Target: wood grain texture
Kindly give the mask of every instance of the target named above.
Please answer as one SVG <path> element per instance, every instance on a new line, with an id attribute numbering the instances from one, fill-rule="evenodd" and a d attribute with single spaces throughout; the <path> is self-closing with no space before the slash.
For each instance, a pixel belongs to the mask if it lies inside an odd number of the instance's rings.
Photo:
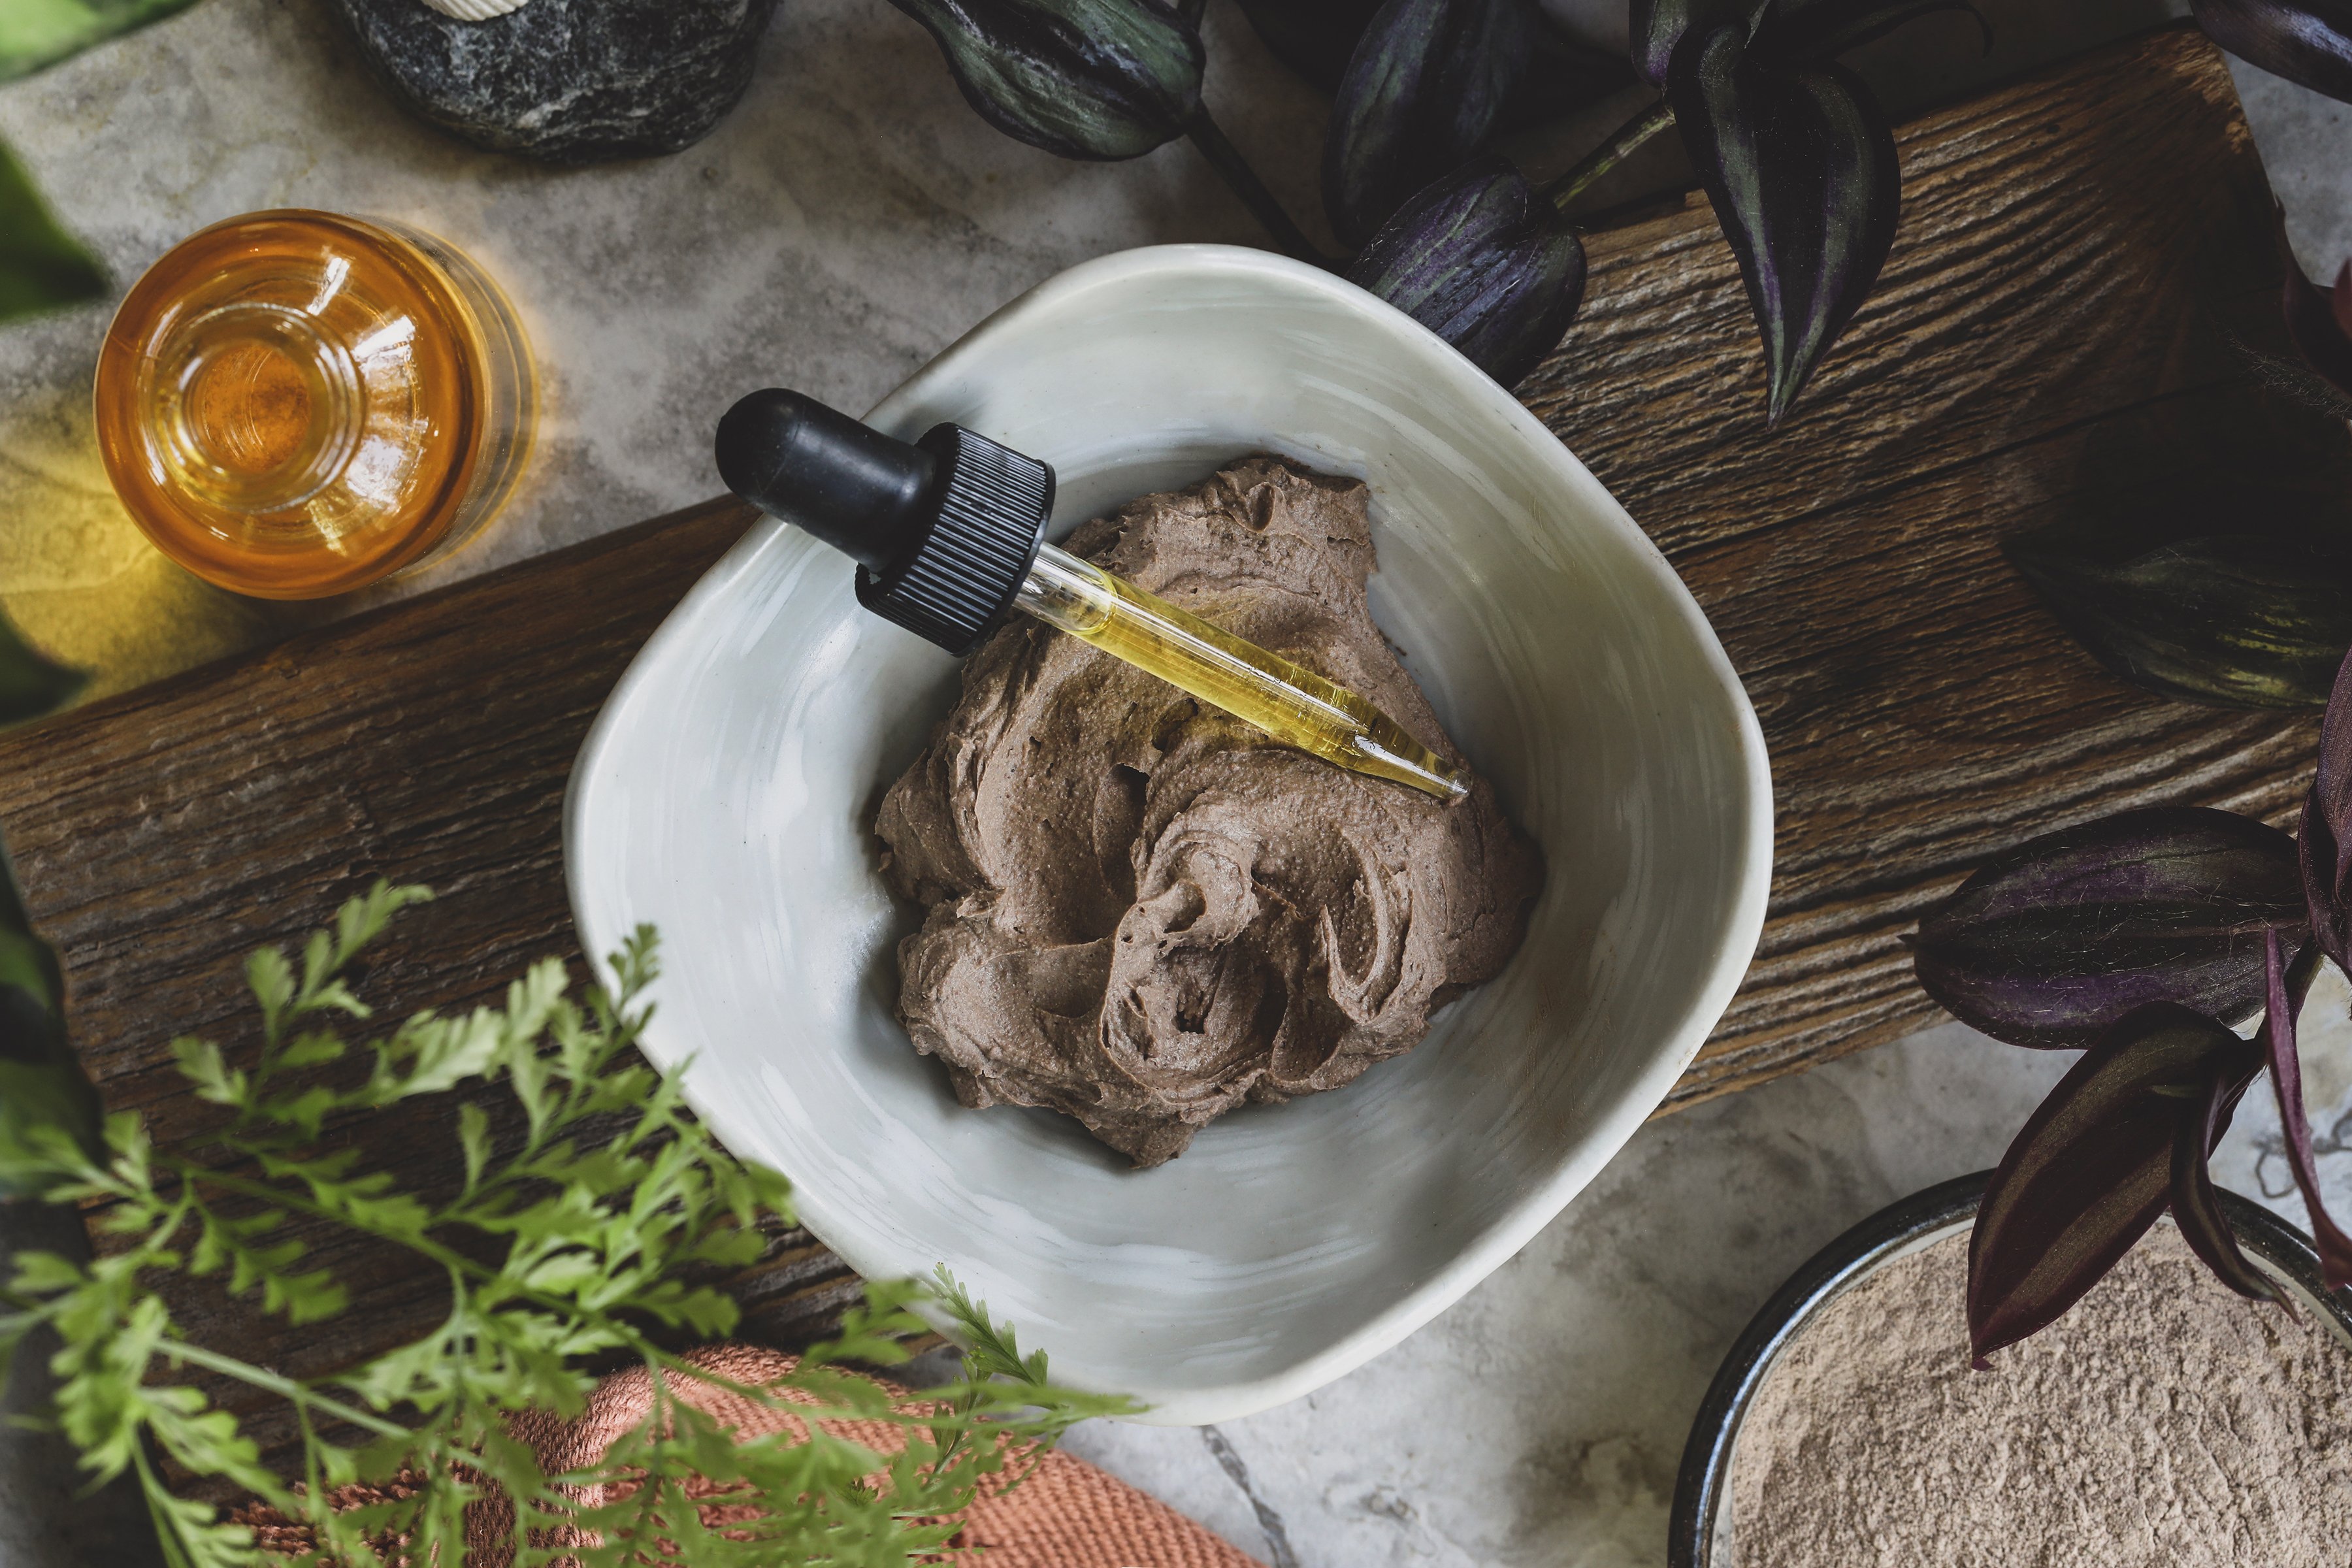
<path id="1" fill-rule="evenodd" d="M 1759 959 L 1730 1012 L 1668 1103 L 1681 1106 L 1906 1032 L 1937 1016 L 1912 982 L 1897 937 L 1976 860 L 2030 834 L 2130 804 L 2195 800 L 2283 816 L 2309 764 L 2313 722 L 2168 705 L 2116 684 L 2068 642 L 1996 552 L 2000 537 L 2052 523 L 2155 533 L 2250 509 L 2259 494 L 2352 495 L 2347 433 L 2256 394 L 2230 340 L 2273 338 L 2266 184 L 2219 55 L 2192 32 L 2168 31 L 2120 46 L 1906 128 L 1904 224 L 1880 288 L 1780 432 L 1764 430 L 1762 362 L 1737 271 L 1702 199 L 1674 201 L 1592 236 L 1585 315 L 1520 395 L 1622 500 L 1673 561 L 1710 614 L 1759 711 L 1774 763 L 1779 823 L 1773 900 Z M 66 959 L 77 1038 L 110 1107 L 141 1110 L 167 1144 L 202 1123 L 169 1062 L 169 1037 L 190 1032 L 250 1048 L 241 957 L 257 943 L 294 941 L 376 875 L 434 885 L 439 907 L 395 930 L 362 984 L 384 1013 L 488 1003 L 533 957 L 577 953 L 562 881 L 560 809 L 567 772 L 593 716 L 638 645 L 749 520 L 735 504 L 714 502 L 0 738 L 0 813 L 39 921 Z M 331 1326 L 291 1333 L 199 1285 L 174 1302 L 192 1331 L 293 1373 L 321 1371 L 425 1330 L 443 1304 L 436 1279 L 398 1255 L 314 1238 L 362 1307 Z M 855 1281 L 803 1232 L 733 1282 L 754 1339 L 799 1343 L 835 1314 Z M 446 1100 L 372 1129 L 403 1181 L 430 1187 L 454 1164 Z M 290 1433 L 266 1417 L 252 1429 L 274 1451 Z"/>
<path id="2" fill-rule="evenodd" d="M 1696 195 L 1592 237 L 1587 306 L 1566 342 L 1518 391 L 1664 550 L 1709 615 L 1758 710 L 1772 760 L 1778 821 L 1773 892 L 1759 956 L 1731 1009 L 1667 1104 L 1677 1107 L 1906 1033 L 1941 1016 L 1913 983 L 1899 933 L 1989 852 L 2041 831 L 2137 803 L 2200 802 L 2282 817 L 2307 775 L 2315 723 L 2167 703 L 2117 683 L 2068 641 L 1997 551 L 2000 539 L 2042 526 L 2144 538 L 2237 528 L 2273 500 L 2333 506 L 2352 493 L 2352 447 L 2342 426 L 2283 405 L 2250 386 L 2239 342 L 2277 340 L 2268 188 L 2220 52 L 2183 28 L 2130 42 L 1909 124 L 1898 136 L 1906 188 L 1901 229 L 1878 288 L 1779 432 L 1765 430 L 1763 367 L 1737 268 L 1703 198 Z"/>

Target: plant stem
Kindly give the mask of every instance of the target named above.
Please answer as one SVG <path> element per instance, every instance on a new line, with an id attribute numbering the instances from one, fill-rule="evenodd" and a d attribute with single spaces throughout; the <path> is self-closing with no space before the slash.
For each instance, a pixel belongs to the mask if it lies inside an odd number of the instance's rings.
<path id="1" fill-rule="evenodd" d="M 373 1230 L 342 1212 L 302 1195 L 224 1172 L 204 1170 L 176 1160 L 173 1164 L 184 1181 L 199 1179 L 271 1203 L 286 1211 L 320 1219 L 407 1249 L 455 1273 L 469 1277 L 479 1284 L 498 1284 L 513 1297 L 554 1314 L 572 1316 L 590 1327 L 610 1331 L 646 1362 L 761 1404 L 779 1403 L 772 1393 L 689 1364 L 680 1356 L 659 1348 L 630 1324 L 604 1311 L 530 1288 L 425 1237 Z M 365 1426 L 375 1421 L 292 1382 L 257 1383 L 258 1379 L 275 1375 L 184 1342 L 174 1342 L 172 1352 L 295 1399 L 303 1398 Z M 794 1405 L 793 1411 L 815 1420 L 828 1415 L 856 1417 L 866 1413 Z M 379 1426 L 382 1435 L 407 1435 L 407 1427 Z"/>
<path id="2" fill-rule="evenodd" d="M 178 1519 L 169 1506 L 173 1496 L 155 1471 L 142 1441 L 132 1444 L 131 1458 L 159 1548 L 170 1568 L 182 1568 L 191 1561 Z"/>
<path id="3" fill-rule="evenodd" d="M 1203 107 L 1196 111 L 1185 128 L 1188 138 L 1234 193 L 1260 221 L 1285 254 L 1319 267 L 1331 269 L 1336 266 L 1297 226 L 1279 200 L 1268 189 L 1236 147 L 1224 136 Z"/>
<path id="4" fill-rule="evenodd" d="M 172 1341 L 158 1348 L 158 1353 L 171 1359 L 204 1367 L 289 1400 L 299 1406 L 307 1405 L 383 1436 L 403 1437 L 410 1436 L 410 1429 L 316 1392 L 304 1384 L 233 1357 L 223 1355 L 189 1342 Z"/>
<path id="5" fill-rule="evenodd" d="M 1675 113 L 1667 100 L 1663 98 L 1621 126 L 1609 139 L 1543 190 L 1558 210 L 1564 212 L 1573 200 L 1619 164 L 1628 155 L 1675 121 Z"/>

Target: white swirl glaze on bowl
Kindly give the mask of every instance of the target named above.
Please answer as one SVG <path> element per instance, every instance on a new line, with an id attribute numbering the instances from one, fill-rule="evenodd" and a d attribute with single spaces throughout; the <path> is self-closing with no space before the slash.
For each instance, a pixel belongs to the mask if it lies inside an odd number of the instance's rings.
<path id="1" fill-rule="evenodd" d="M 1002 310 L 882 402 L 869 417 L 904 437 L 952 419 L 1055 465 L 1057 532 L 1126 498 L 1197 480 L 1227 458 L 1267 448 L 1370 481 L 1381 564 L 1372 607 L 1455 739 L 1546 852 L 1549 875 L 1525 946 L 1499 978 L 1444 1011 L 1423 1046 L 1340 1091 L 1223 1118 L 1170 1166 L 1137 1173 L 1064 1117 L 1013 1108 L 968 1112 L 894 1021 L 895 940 L 909 924 L 877 877 L 872 810 L 953 697 L 954 661 L 856 606 L 845 560 L 772 520 L 759 525 L 694 589 L 631 666 L 583 747 L 567 805 L 566 864 L 583 945 L 603 955 L 638 921 L 661 928 L 666 968 L 646 1054 L 667 1069 L 688 1060 L 688 1097 L 730 1148 L 790 1175 L 806 1224 L 866 1277 L 923 1274 L 942 1261 L 1051 1356 L 1058 1381 L 1141 1396 L 1167 1424 L 1229 1419 L 1308 1392 L 1399 1342 L 1510 1256 L 1571 1198 L 1660 1101 L 1727 1004 L 1758 942 L 1770 867 L 1770 785 L 1760 733 L 1739 683 L 1693 599 L 1613 499 L 1517 402 L 1417 323 L 1329 274 L 1255 249 L 1167 246 L 1077 266 Z"/>

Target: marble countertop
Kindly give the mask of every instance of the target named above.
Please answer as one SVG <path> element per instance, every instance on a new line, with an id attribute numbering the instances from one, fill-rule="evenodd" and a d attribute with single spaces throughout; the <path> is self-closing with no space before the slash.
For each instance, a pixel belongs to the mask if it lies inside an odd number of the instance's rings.
<path id="1" fill-rule="evenodd" d="M 548 408 L 533 473 L 518 502 L 481 542 L 401 593 L 531 555 L 716 493 L 707 433 L 734 394 L 760 384 L 793 384 L 847 407 L 864 407 L 995 307 L 1071 263 L 1124 247 L 1179 240 L 1256 241 L 1253 222 L 1181 144 L 1118 166 L 1065 163 L 988 132 L 962 103 L 926 36 L 880 0 L 787 0 L 765 40 L 749 96 L 705 143 L 667 159 L 560 171 L 474 152 L 405 117 L 369 76 L 321 0 L 214 0 L 0 94 L 0 132 L 121 284 L 193 228 L 261 206 L 312 205 L 396 216 L 436 230 L 474 254 L 519 300 L 541 366 Z M 1660 1563 L 1676 1462 L 1699 1397 L 1734 1335 L 1793 1267 L 1852 1222 L 1918 1186 L 1988 1165 L 2072 1057 L 2013 1050 L 1953 1025 L 1654 1123 L 1524 1252 L 1427 1329 L 1315 1396 L 1220 1428 L 1084 1427 L 1071 1445 L 1279 1567 Z M 87 393 L 106 305 L 0 330 L 0 602 L 36 639 L 121 690 L 365 603 L 291 608 L 234 599 L 181 574 L 146 546 L 110 497 L 90 438 Z M 2240 88 L 2308 271 L 2328 275 L 2352 249 L 2351 110 L 2241 67 Z M 1999 47 L 1979 60 L 1947 35 L 1875 46 L 1866 66 L 1897 105 L 1940 98 L 2163 16 L 2166 0 L 1995 0 Z M 1211 3 L 1211 106 L 1297 213 L 1314 212 L 1323 105 L 1265 56 L 1229 0 Z M 50 1438 L 0 1438 L 0 1568 L 135 1562 L 105 1500 L 77 1506 Z M 2310 1096 L 2325 1149 L 2352 1146 L 2352 1030 L 2342 989 L 2318 994 L 2308 1016 Z M 2216 1163 L 2222 1181 L 2303 1219 L 2278 1156 L 2274 1109 L 2252 1095 Z M 1549 0 L 1555 13 L 1596 42 L 1622 42 L 1623 0 Z M 2331 1187 L 2352 1202 L 2352 1157 L 2323 1155 Z M 1663 188 L 1679 179 L 1669 156 L 1626 175 Z M 0 1247 L 31 1239 L 15 1216 Z"/>

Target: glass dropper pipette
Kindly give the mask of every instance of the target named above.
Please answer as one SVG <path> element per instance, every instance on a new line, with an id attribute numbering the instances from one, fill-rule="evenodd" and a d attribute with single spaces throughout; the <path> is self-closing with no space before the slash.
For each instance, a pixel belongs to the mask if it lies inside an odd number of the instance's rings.
<path id="1" fill-rule="evenodd" d="M 1008 609 L 1017 608 L 1163 679 L 1286 742 L 1336 764 L 1451 801 L 1467 793 L 1465 774 L 1419 743 L 1365 699 L 1042 540 L 1054 493 L 1054 471 L 1045 464 L 953 424 L 938 425 L 913 445 L 897 440 L 797 393 L 770 389 L 740 399 L 721 420 L 715 447 L 720 473 L 733 491 L 856 559 L 856 592 L 864 606 L 961 656 L 972 651 Z"/>

